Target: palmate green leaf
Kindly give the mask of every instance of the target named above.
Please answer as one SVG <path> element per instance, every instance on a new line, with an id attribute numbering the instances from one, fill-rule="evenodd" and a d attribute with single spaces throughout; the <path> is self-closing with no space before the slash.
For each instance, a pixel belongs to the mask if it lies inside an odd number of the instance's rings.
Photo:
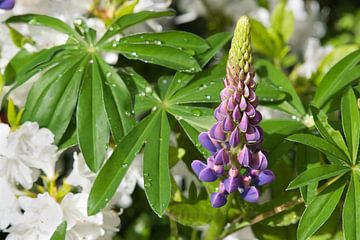
<path id="1" fill-rule="evenodd" d="M 99 65 L 97 60 L 93 55 L 88 64 L 79 95 L 79 101 L 77 107 L 76 116 L 77 132 L 79 145 L 88 166 L 93 172 L 97 172 L 105 159 L 107 146 L 109 139 L 109 126 L 103 96 L 103 86 Z"/>
<path id="2" fill-rule="evenodd" d="M 126 173 L 137 152 L 139 152 L 144 143 L 148 138 L 156 125 L 160 120 L 161 115 L 160 111 L 156 111 L 138 124 L 121 140 L 111 156 L 107 161 L 98 174 L 91 190 L 88 201 L 88 214 L 93 215 L 102 210 L 113 196 Z"/>
<path id="3" fill-rule="evenodd" d="M 353 240 L 360 239 L 360 190 L 359 175 L 353 170 L 351 177 L 350 183 L 345 200 L 343 210 L 343 225 L 344 239 L 349 240 Z"/>
<path id="4" fill-rule="evenodd" d="M 286 2 L 282 1 L 280 1 L 276 6 L 272 13 L 271 18 L 271 28 L 273 29 L 281 35 L 285 41 L 289 40 L 294 30 L 294 17 L 292 13 L 289 9 L 286 8 Z"/>
<path id="5" fill-rule="evenodd" d="M 170 101 L 179 104 L 191 103 L 195 102 L 199 103 L 204 102 L 219 102 L 220 98 L 218 97 L 219 93 L 223 87 L 223 79 L 225 75 L 226 61 L 222 61 L 215 66 L 205 70 L 195 76 L 191 82 L 185 87 L 180 89 L 171 97 Z"/>
<path id="6" fill-rule="evenodd" d="M 101 77 L 103 80 L 104 85 L 103 85 L 105 106 L 112 134 L 115 141 L 117 143 L 130 131 L 135 124 L 135 121 L 131 113 L 132 105 L 130 93 L 125 84 L 122 78 L 117 74 L 116 70 L 104 62 L 104 60 L 97 55 L 96 57 L 99 64 Z"/>
<path id="7" fill-rule="evenodd" d="M 342 151 L 338 149 L 336 145 L 334 145 L 319 137 L 308 134 L 295 134 L 285 138 L 289 141 L 296 142 L 306 145 L 310 147 L 315 148 L 324 153 L 334 157 L 338 159 L 344 160 L 345 162 L 348 160 L 346 156 Z M 341 161 L 338 162 L 341 164 Z"/>
<path id="8" fill-rule="evenodd" d="M 209 224 L 212 221 L 216 211 L 216 209 L 211 206 L 208 200 L 202 200 L 193 204 L 189 203 L 174 203 L 170 204 L 167 210 L 167 214 L 170 218 L 183 225 L 195 227 L 193 226 L 201 226 Z"/>
<path id="9" fill-rule="evenodd" d="M 343 138 L 340 132 L 332 128 L 332 127 L 328 122 L 328 118 L 326 114 L 322 111 L 315 108 L 315 107 L 311 106 L 311 111 L 314 118 L 315 124 L 321 135 L 329 142 L 335 146 L 336 146 L 347 156 L 348 160 L 349 163 L 351 158 L 347 147 Z"/>
<path id="10" fill-rule="evenodd" d="M 315 107 L 320 108 L 330 99 L 338 92 L 353 82 L 360 77 L 360 67 L 356 66 L 360 60 L 360 49 L 351 53 L 345 57 L 329 70 L 322 80 L 316 92 L 312 102 Z"/>
<path id="11" fill-rule="evenodd" d="M 36 82 L 30 92 L 26 103 L 25 110 L 22 121 L 34 121 L 38 122 L 40 126 L 45 126 L 53 132 L 55 136 L 55 143 L 59 142 L 67 127 L 70 121 L 76 105 L 79 90 L 83 74 L 85 57 L 81 54 L 68 59 L 70 60 L 64 64 L 58 65 L 44 73 L 40 80 Z"/>
<path id="12" fill-rule="evenodd" d="M 56 18 L 44 15 L 34 14 L 27 14 L 23 15 L 13 16 L 4 21 L 8 24 L 13 23 L 27 23 L 31 25 L 46 26 L 66 34 L 71 38 L 78 41 L 78 42 L 82 42 L 84 41 L 78 33 L 68 25 L 64 22 Z"/>
<path id="13" fill-rule="evenodd" d="M 320 194 L 313 199 L 308 206 L 304 212 L 300 220 L 297 233 L 297 240 L 306 240 L 316 232 L 325 222 L 329 218 L 336 207 L 340 199 L 345 187 L 346 179 L 342 178 L 329 186 Z"/>
<path id="14" fill-rule="evenodd" d="M 164 31 L 166 32 L 152 33 L 144 33 L 133 35 L 121 38 L 121 42 L 125 43 L 136 44 L 152 44 L 177 48 L 186 50 L 190 50 L 197 54 L 203 53 L 210 48 L 209 44 L 202 38 L 194 34 L 182 31 Z M 112 44 L 117 44 L 116 39 Z"/>
<path id="15" fill-rule="evenodd" d="M 63 222 L 58 226 L 56 230 L 52 236 L 50 240 L 65 240 L 66 234 L 67 222 L 65 221 Z"/>
<path id="16" fill-rule="evenodd" d="M 168 158 L 169 148 L 170 128 L 166 112 L 161 110 L 161 119 L 153 128 L 149 136 L 145 147 L 144 156 L 144 162 L 143 171 L 145 192 L 151 207 L 157 215 L 161 217 L 164 213 L 170 201 L 171 193 L 171 185 Z"/>
<path id="17" fill-rule="evenodd" d="M 201 70 L 201 68 L 198 63 L 196 59 L 182 50 L 175 48 L 167 46 L 163 46 L 155 44 L 139 44 L 123 43 L 120 38 L 120 42 L 115 45 L 111 43 L 109 45 L 105 45 L 102 49 L 106 51 L 118 52 L 122 54 L 129 59 L 136 60 L 140 60 L 149 63 L 155 64 L 166 67 L 183 72 L 197 72 Z"/>
<path id="18" fill-rule="evenodd" d="M 160 12 L 150 11 L 142 11 L 142 12 L 131 14 L 125 15 L 119 18 L 113 23 L 110 26 L 108 30 L 99 41 L 98 44 L 100 44 L 106 41 L 112 37 L 120 33 L 125 29 L 129 27 L 147 20 L 155 18 L 165 17 L 170 16 L 174 16 L 176 12 L 170 11 L 164 11 Z"/>
<path id="19" fill-rule="evenodd" d="M 198 61 L 203 69 L 206 65 L 224 45 L 230 40 L 232 35 L 229 33 L 224 32 L 226 33 L 220 33 L 213 35 L 206 39 L 211 48 L 205 52 L 197 56 Z M 193 79 L 194 75 L 192 74 L 177 72 L 171 82 L 165 95 L 165 99 L 170 99 L 173 94 L 180 89 L 184 87 Z"/>
<path id="20" fill-rule="evenodd" d="M 269 81 L 283 91 L 289 94 L 290 98 L 291 99 L 287 100 L 290 105 L 294 108 L 295 112 L 291 112 L 289 113 L 294 114 L 298 116 L 301 116 L 305 114 L 305 110 L 302 104 L 300 99 L 297 94 L 290 81 L 284 74 L 273 66 L 271 62 L 264 60 L 261 59 L 256 62 L 255 68 L 260 78 L 264 80 Z"/>
<path id="21" fill-rule="evenodd" d="M 341 175 L 351 170 L 350 169 L 350 168 L 346 166 L 340 165 L 330 164 L 332 165 L 323 165 L 321 166 L 308 169 L 299 175 L 291 182 L 290 183 L 287 189 L 289 190 L 291 189 L 295 189 L 303 186 L 308 185 L 314 182 L 318 182 L 322 180 Z"/>
<path id="22" fill-rule="evenodd" d="M 359 145 L 360 133 L 360 129 L 359 125 L 360 121 L 360 115 L 356 97 L 353 90 L 349 88 L 342 98 L 341 104 L 342 124 L 343 129 L 346 139 L 351 156 L 352 164 L 355 164 L 357 159 Z"/>

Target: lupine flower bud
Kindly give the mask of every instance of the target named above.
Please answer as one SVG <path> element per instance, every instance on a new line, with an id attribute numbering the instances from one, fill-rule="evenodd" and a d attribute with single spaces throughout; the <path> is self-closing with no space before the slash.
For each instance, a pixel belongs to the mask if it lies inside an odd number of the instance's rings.
<path id="1" fill-rule="evenodd" d="M 15 4 L 15 0 L 0 0 L 0 9 L 9 10 L 13 8 Z"/>
<path id="2" fill-rule="evenodd" d="M 252 59 L 250 41 L 250 25 L 248 17 L 241 17 L 237 24 L 232 42 L 226 69 L 226 77 L 224 80 L 224 88 L 220 94 L 221 104 L 214 110 L 214 116 L 217 121 L 212 127 L 209 132 L 204 132 L 199 135 L 199 141 L 203 147 L 209 150 L 213 155 L 207 159 L 207 164 L 203 163 L 198 160 L 194 160 L 192 164 L 192 168 L 200 180 L 208 182 L 220 179 L 219 191 L 211 194 L 210 200 L 213 207 L 220 207 L 226 204 L 228 195 L 237 191 L 247 202 L 256 202 L 260 196 L 257 187 L 269 183 L 274 180 L 274 176 L 273 172 L 267 169 L 267 158 L 260 149 L 260 145 L 263 139 L 263 131 L 258 125 L 262 119 L 261 113 L 256 110 L 258 102 L 255 92 L 256 84 L 254 80 L 254 70 L 252 66 Z"/>

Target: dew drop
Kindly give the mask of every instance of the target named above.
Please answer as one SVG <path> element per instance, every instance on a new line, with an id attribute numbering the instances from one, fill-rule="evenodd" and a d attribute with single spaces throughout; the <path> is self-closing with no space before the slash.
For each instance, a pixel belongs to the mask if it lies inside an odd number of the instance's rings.
<path id="1" fill-rule="evenodd" d="M 125 114 L 126 116 L 130 116 L 130 112 L 126 111 Z"/>
<path id="2" fill-rule="evenodd" d="M 206 100 L 210 100 L 211 98 L 211 96 L 210 95 L 206 95 L 205 98 Z"/>
<path id="3" fill-rule="evenodd" d="M 163 80 L 162 81 L 163 84 L 167 84 L 168 80 L 165 79 Z"/>
<path id="4" fill-rule="evenodd" d="M 151 183 L 148 182 L 144 184 L 145 188 L 147 188 L 151 187 Z"/>
<path id="5" fill-rule="evenodd" d="M 107 76 L 108 78 L 112 76 L 112 73 L 111 72 L 107 72 L 106 74 L 106 78 Z"/>
<path id="6" fill-rule="evenodd" d="M 114 29 L 115 28 L 111 27 L 110 26 L 109 31 L 113 31 Z"/>
<path id="7" fill-rule="evenodd" d="M 150 94 L 148 93 L 152 93 L 152 88 L 148 86 L 145 88 L 145 93 Z"/>
<path id="8" fill-rule="evenodd" d="M 146 95 L 145 92 L 139 92 L 138 96 L 143 97 Z"/>
<path id="9" fill-rule="evenodd" d="M 153 107 L 152 110 L 152 111 L 156 111 L 157 109 L 157 107 Z"/>
<path id="10" fill-rule="evenodd" d="M 128 166 L 128 164 L 126 163 L 122 163 L 121 166 L 123 168 L 127 168 Z"/>
<path id="11" fill-rule="evenodd" d="M 90 61 L 89 59 L 89 64 L 93 64 L 94 62 L 92 58 Z"/>
<path id="12" fill-rule="evenodd" d="M 131 56 L 136 57 L 138 56 L 136 52 L 131 52 Z"/>
<path id="13" fill-rule="evenodd" d="M 148 173 L 144 173 L 143 175 L 144 177 L 148 177 L 150 175 Z"/>
<path id="14" fill-rule="evenodd" d="M 162 42 L 160 40 L 156 40 L 153 42 L 157 45 L 162 45 Z"/>
<path id="15" fill-rule="evenodd" d="M 201 116 L 201 110 L 197 109 L 192 109 L 191 111 L 193 115 L 197 117 Z"/>
<path id="16" fill-rule="evenodd" d="M 178 120 L 182 120 L 184 118 L 181 116 L 176 116 L 175 118 Z"/>

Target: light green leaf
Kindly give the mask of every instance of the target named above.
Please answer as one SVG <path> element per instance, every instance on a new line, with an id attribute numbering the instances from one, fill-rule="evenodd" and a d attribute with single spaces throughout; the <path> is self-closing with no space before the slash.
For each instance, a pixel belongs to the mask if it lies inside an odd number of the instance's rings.
<path id="1" fill-rule="evenodd" d="M 268 32 L 267 28 L 260 22 L 254 19 L 251 19 L 251 36 L 252 44 L 255 50 L 269 57 L 274 57 L 276 49 L 274 46 L 275 44 L 271 36 Z"/>
<path id="2" fill-rule="evenodd" d="M 121 38 L 121 42 L 125 43 L 136 44 L 152 44 L 177 48 L 181 50 L 186 50 L 186 49 L 194 51 L 194 53 L 199 54 L 204 52 L 210 48 L 209 44 L 205 40 L 198 36 L 194 34 L 182 31 L 165 31 L 167 32 L 151 33 L 144 33 L 133 35 Z M 117 44 L 116 39 L 112 44 Z"/>
<path id="3" fill-rule="evenodd" d="M 98 174 L 91 190 L 88 201 L 88 215 L 94 215 L 103 209 L 113 196 L 126 173 L 129 167 L 136 155 L 140 150 L 144 143 L 148 138 L 151 132 L 160 119 L 160 114 L 157 110 L 133 128 L 120 142 L 109 159 L 107 161 Z"/>
<path id="4" fill-rule="evenodd" d="M 341 60 L 334 66 L 328 71 L 322 80 L 316 92 L 312 102 L 317 108 L 321 108 L 326 102 L 338 92 L 354 81 L 360 77 L 360 67 L 356 66 L 360 60 L 360 49 L 351 53 L 345 57 Z"/>
<path id="5" fill-rule="evenodd" d="M 93 172 L 97 172 L 101 167 L 106 155 L 107 144 L 109 140 L 109 126 L 105 108 L 103 94 L 102 79 L 99 71 L 99 65 L 94 55 L 89 61 L 79 95 L 79 100 L 76 113 L 78 141 L 81 151 L 88 166 Z"/>
<path id="6" fill-rule="evenodd" d="M 359 128 L 360 120 L 360 116 L 359 109 L 357 103 L 357 99 L 352 88 L 349 88 L 342 98 L 341 104 L 342 124 L 343 130 L 345 135 L 349 150 L 351 155 L 352 163 L 355 164 L 357 159 L 359 145 L 360 131 L 360 126 Z"/>
<path id="7" fill-rule="evenodd" d="M 136 24 L 140 23 L 149 19 L 170 16 L 172 16 L 176 14 L 172 11 L 164 11 L 160 12 L 150 11 L 142 11 L 142 12 L 124 15 L 119 18 L 113 23 L 110 25 L 108 30 L 98 42 L 98 44 L 100 44 L 104 42 L 110 38 L 120 33 L 125 29 Z"/>
<path id="8" fill-rule="evenodd" d="M 161 217 L 164 213 L 170 201 L 171 193 L 171 185 L 168 159 L 170 131 L 170 128 L 166 113 L 165 111 L 162 111 L 160 121 L 155 125 L 150 134 L 144 152 L 144 167 L 143 171 L 145 192 L 151 207 L 157 215 Z"/>
<path id="9" fill-rule="evenodd" d="M 192 56 L 183 51 L 176 48 L 166 46 L 162 46 L 154 44 L 135 44 L 125 43 L 120 40 L 120 41 L 117 45 L 111 44 L 103 46 L 103 50 L 108 51 L 113 51 L 118 52 L 122 54 L 129 59 L 136 60 L 140 60 L 145 62 L 159 65 L 180 71 L 181 72 L 197 72 L 201 70 L 201 68 L 198 63 L 196 59 Z"/>
<path id="10" fill-rule="evenodd" d="M 305 240 L 312 236 L 325 222 L 329 218 L 336 207 L 340 199 L 345 187 L 345 179 L 340 179 L 328 187 L 319 195 L 312 200 L 304 212 L 300 220 L 297 233 L 297 240 Z"/>
<path id="11" fill-rule="evenodd" d="M 65 240 L 66 234 L 67 222 L 65 221 L 63 222 L 58 226 L 56 230 L 52 236 L 50 240 Z"/>
<path id="12" fill-rule="evenodd" d="M 286 2 L 284 1 L 280 1 L 275 7 L 275 8 L 272 13 L 271 18 L 271 27 L 281 35 L 285 41 L 288 41 L 292 35 L 292 34 L 294 30 L 294 17 L 291 11 L 286 8 Z"/>
<path id="13" fill-rule="evenodd" d="M 270 102 L 284 101 L 287 96 L 287 94 L 274 85 L 266 81 L 263 81 L 258 84 L 256 88 L 256 94 L 262 104 L 266 104 L 266 102 Z"/>
<path id="14" fill-rule="evenodd" d="M 216 209 L 211 206 L 208 200 L 201 200 L 194 204 L 186 203 L 171 203 L 167 211 L 167 214 L 170 218 L 183 225 L 190 226 L 201 226 L 209 224 L 213 218 L 215 213 Z"/>
<path id="15" fill-rule="evenodd" d="M 84 41 L 78 33 L 68 25 L 64 22 L 56 18 L 44 15 L 34 14 L 26 14 L 24 15 L 12 16 L 5 21 L 5 23 L 9 24 L 10 23 L 27 23 L 31 25 L 35 25 L 49 27 L 58 31 L 66 34 L 71 38 L 78 41 L 79 42 L 84 42 Z"/>
<path id="16" fill-rule="evenodd" d="M 21 48 L 27 43 L 34 45 L 35 43 L 31 38 L 23 35 L 15 29 L 9 25 L 7 25 L 12 40 L 16 47 Z"/>
<path id="17" fill-rule="evenodd" d="M 350 169 L 350 168 L 346 166 L 338 165 L 330 164 L 332 165 L 323 165 L 321 166 L 308 169 L 299 175 L 291 182 L 290 183 L 287 189 L 289 190 L 292 189 L 298 188 L 303 186 L 308 185 L 311 183 L 316 182 L 336 176 L 341 175 L 351 170 Z"/>
<path id="18" fill-rule="evenodd" d="M 357 173 L 353 171 L 351 176 L 350 185 L 349 185 L 346 197 L 344 204 L 343 213 L 343 225 L 344 239 L 349 240 L 353 240 L 360 239 L 360 188 L 359 177 Z"/>
<path id="19" fill-rule="evenodd" d="M 348 160 L 348 162 L 352 162 L 350 160 L 350 155 L 347 147 L 343 138 L 343 137 L 340 132 L 332 128 L 332 127 L 328 122 L 328 118 L 326 114 L 322 111 L 315 108 L 315 107 L 311 106 L 312 115 L 313 115 L 316 127 L 319 131 L 322 136 L 330 143 L 337 147 L 340 150 L 347 156 Z"/>
<path id="20" fill-rule="evenodd" d="M 285 138 L 289 141 L 297 142 L 317 149 L 325 154 L 327 154 L 339 159 L 346 161 L 348 160 L 345 154 L 341 151 L 335 146 L 330 143 L 319 137 L 308 134 L 295 134 Z"/>

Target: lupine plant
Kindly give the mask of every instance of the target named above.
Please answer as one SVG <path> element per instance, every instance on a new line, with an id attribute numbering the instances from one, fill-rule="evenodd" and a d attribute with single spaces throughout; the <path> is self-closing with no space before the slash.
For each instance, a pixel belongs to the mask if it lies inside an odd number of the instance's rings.
<path id="1" fill-rule="evenodd" d="M 325 59 L 309 81 L 305 90 L 299 87 L 295 53 L 291 51 L 290 40 L 294 32 L 295 16 L 288 8 L 285 1 L 280 1 L 271 13 L 271 22 L 266 26 L 257 20 L 243 15 L 237 22 L 233 33 L 220 32 L 204 38 L 192 33 L 178 30 L 134 33 L 135 26 L 148 21 L 173 19 L 175 11 L 133 11 L 139 0 L 122 5 L 125 1 L 107 1 L 114 16 L 107 16 L 95 0 L 91 14 L 103 17 L 108 29 L 101 36 L 82 18 L 77 18 L 71 26 L 58 18 L 37 14 L 10 16 L 5 22 L 15 43 L 21 48 L 9 62 L 0 77 L 0 93 L 4 86 L 4 104 L 1 112 L 0 137 L 0 197 L 7 200 L 0 205 L 0 228 L 4 234 L 14 239 L 25 235 L 41 239 L 96 239 L 115 236 L 121 217 L 120 238 L 125 239 L 163 239 L 171 237 L 182 239 L 222 239 L 247 227 L 257 239 L 360 239 L 360 170 L 359 166 L 360 124 L 360 50 L 355 46 Z M 26 36 L 16 29 L 19 24 L 51 28 L 68 36 L 64 44 L 32 52 L 25 49 L 24 44 L 35 44 L 30 36 Z M 23 108 L 16 107 L 10 95 L 19 88 L 34 81 Z M 12 9 L 15 1 L 0 0 L 0 9 Z M 114 64 L 107 63 L 106 56 L 110 53 L 119 55 L 118 62 Z M 128 197 L 132 194 L 134 207 L 129 207 Z M 35 228 L 28 227 L 33 217 Z M 45 209 L 51 209 L 45 214 L 37 214 Z M 142 168 L 133 167 L 140 162 Z M 121 197 L 127 201 L 116 202 Z M 175 169 L 182 165 L 180 172 Z"/>

